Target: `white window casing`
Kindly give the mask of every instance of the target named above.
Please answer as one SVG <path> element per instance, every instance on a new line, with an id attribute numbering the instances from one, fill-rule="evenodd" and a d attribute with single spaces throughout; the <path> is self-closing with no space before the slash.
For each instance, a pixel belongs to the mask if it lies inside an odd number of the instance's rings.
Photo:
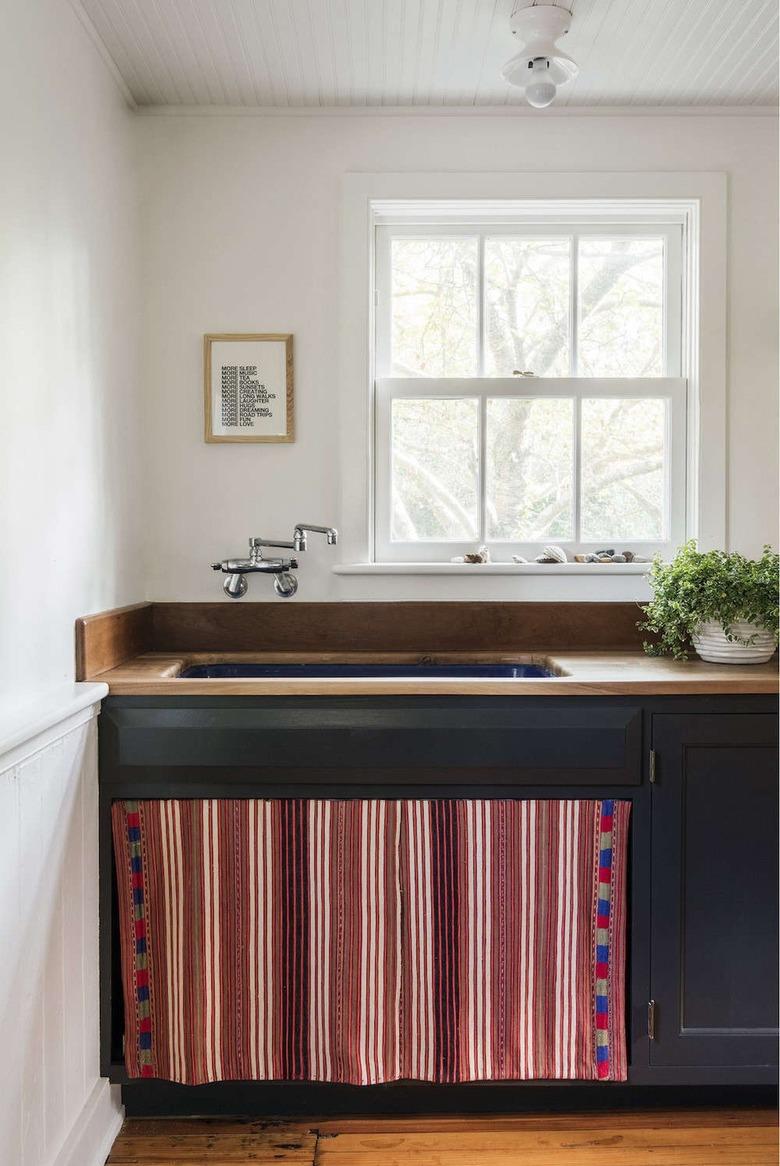
<path id="1" fill-rule="evenodd" d="M 626 543 L 637 554 L 667 553 L 687 537 L 698 537 L 703 545 L 723 544 L 725 508 L 725 176 L 718 174 L 507 174 L 348 175 L 344 178 L 340 419 L 342 489 L 343 573 L 445 570 L 450 560 L 487 541 L 498 571 L 538 570 L 511 565 L 512 554 L 533 558 L 540 545 L 490 541 L 481 526 L 477 538 L 468 542 L 393 542 L 390 536 L 390 422 L 392 401 L 404 397 L 475 397 L 483 419 L 488 398 L 564 397 L 572 400 L 578 418 L 582 399 L 647 397 L 666 400 L 666 513 L 662 543 Z M 619 236 L 623 233 L 665 237 L 665 376 L 636 379 L 568 377 L 401 378 L 389 376 L 389 310 L 383 312 L 383 296 L 388 295 L 390 239 L 396 236 L 468 234 L 530 236 L 555 234 Z M 597 544 L 583 542 L 575 536 L 564 548 L 571 553 L 598 549 Z M 575 451 L 574 515 L 578 520 L 579 476 Z M 480 523 L 484 514 L 485 480 L 480 472 Z M 480 373 L 484 370 L 480 321 L 478 343 Z M 576 369 L 576 327 L 573 323 L 572 366 Z"/>

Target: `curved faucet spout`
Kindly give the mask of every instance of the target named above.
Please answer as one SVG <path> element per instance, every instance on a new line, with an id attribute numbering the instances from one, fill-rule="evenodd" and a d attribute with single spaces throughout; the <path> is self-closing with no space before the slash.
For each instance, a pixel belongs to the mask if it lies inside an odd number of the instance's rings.
<path id="1" fill-rule="evenodd" d="M 307 532 L 323 534 L 326 537 L 327 545 L 336 545 L 338 541 L 338 531 L 332 527 L 326 527 L 318 525 L 300 523 L 295 525 L 293 542 L 295 551 L 305 551 L 307 548 Z"/>

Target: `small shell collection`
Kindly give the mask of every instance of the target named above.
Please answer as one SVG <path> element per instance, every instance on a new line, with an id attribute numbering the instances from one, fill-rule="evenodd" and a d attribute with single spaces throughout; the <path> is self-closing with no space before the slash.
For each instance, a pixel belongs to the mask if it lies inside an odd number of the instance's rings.
<path id="1" fill-rule="evenodd" d="M 542 552 L 532 561 L 543 564 L 584 563 L 608 564 L 613 563 L 649 563 L 648 559 L 642 557 L 629 550 L 618 552 L 613 548 L 603 549 L 587 553 L 575 554 L 570 561 L 565 550 L 557 545 L 551 544 L 543 547 Z M 490 550 L 484 544 L 475 551 L 450 559 L 452 563 L 486 564 L 491 562 Z M 514 554 L 511 561 L 515 564 L 524 564 L 530 561 L 520 555 Z"/>
<path id="2" fill-rule="evenodd" d="M 575 554 L 572 561 L 576 563 L 626 563 L 633 562 L 644 563 L 649 561 L 628 550 L 618 552 L 612 547 L 582 554 Z M 541 554 L 536 557 L 535 561 L 541 563 L 564 563 L 569 561 L 566 552 L 558 545 L 549 545 L 544 547 Z"/>
<path id="3" fill-rule="evenodd" d="M 617 552 L 613 549 L 605 549 L 585 554 L 575 555 L 573 561 L 583 563 L 627 563 L 631 562 L 642 563 L 647 563 L 651 561 L 628 550 Z"/>

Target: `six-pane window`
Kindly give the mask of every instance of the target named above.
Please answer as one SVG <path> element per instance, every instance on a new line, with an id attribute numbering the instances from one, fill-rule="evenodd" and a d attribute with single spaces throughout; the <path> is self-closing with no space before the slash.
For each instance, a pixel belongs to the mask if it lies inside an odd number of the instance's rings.
<path id="1" fill-rule="evenodd" d="M 681 378 L 682 228 L 680 223 L 527 222 L 382 223 L 376 233 L 375 549 L 378 561 L 444 560 L 486 542 L 495 560 L 509 561 L 515 552 L 532 558 L 546 542 L 561 544 L 569 553 L 617 545 L 646 555 L 684 538 L 685 444 L 685 381 Z"/>

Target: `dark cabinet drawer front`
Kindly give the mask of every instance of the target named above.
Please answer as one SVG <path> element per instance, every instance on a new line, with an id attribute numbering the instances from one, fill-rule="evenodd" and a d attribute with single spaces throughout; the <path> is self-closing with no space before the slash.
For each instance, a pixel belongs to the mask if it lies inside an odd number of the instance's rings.
<path id="1" fill-rule="evenodd" d="M 640 780 L 641 713 L 637 708 L 621 707 L 522 708 L 508 703 L 502 707 L 461 704 L 391 708 L 286 707 L 108 708 L 104 714 L 114 731 L 115 762 L 121 767 L 234 767 L 342 770 L 345 780 L 359 780 L 364 770 L 398 771 L 393 779 L 403 781 L 403 773 L 416 770 L 504 771 L 505 779 L 521 783 L 539 779 L 564 784 L 638 784 Z"/>

